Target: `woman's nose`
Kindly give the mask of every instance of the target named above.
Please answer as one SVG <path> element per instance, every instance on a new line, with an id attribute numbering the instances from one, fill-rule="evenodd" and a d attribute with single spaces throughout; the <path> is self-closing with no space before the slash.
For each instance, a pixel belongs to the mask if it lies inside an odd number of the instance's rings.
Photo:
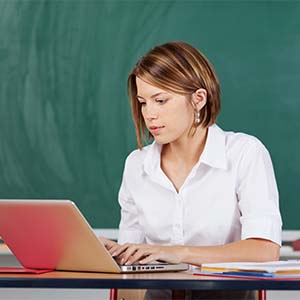
<path id="1" fill-rule="evenodd" d="M 154 106 L 150 104 L 149 106 L 148 103 L 146 107 L 144 107 L 143 112 L 144 118 L 148 120 L 149 121 L 156 119 L 157 119 L 158 115 L 157 111 Z"/>

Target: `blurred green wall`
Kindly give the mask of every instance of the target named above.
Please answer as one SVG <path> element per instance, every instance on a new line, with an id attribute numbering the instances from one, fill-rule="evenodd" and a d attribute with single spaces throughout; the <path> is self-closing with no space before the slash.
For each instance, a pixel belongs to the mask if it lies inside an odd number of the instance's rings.
<path id="1" fill-rule="evenodd" d="M 117 197 L 125 158 L 136 146 L 134 132 L 126 92 L 127 75 L 139 57 L 155 45 L 175 40 L 186 41 L 197 47 L 211 60 L 220 78 L 222 91 L 222 110 L 218 123 L 225 130 L 242 131 L 256 136 L 262 140 L 271 153 L 280 192 L 280 202 L 285 229 L 300 229 L 300 219 L 297 215 L 300 191 L 299 177 L 300 173 L 299 95 L 300 79 L 300 3 L 295 1 L 107 1 L 78 0 L 66 1 L 25 1 L 1 0 L 0 5 L 0 198 L 44 198 L 71 199 L 76 202 L 93 227 L 118 227 L 119 211 Z"/>

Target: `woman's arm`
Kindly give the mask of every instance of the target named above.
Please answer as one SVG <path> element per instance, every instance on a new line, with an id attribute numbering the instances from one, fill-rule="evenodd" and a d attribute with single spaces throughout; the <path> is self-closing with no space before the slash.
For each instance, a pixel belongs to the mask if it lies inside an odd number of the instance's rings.
<path id="1" fill-rule="evenodd" d="M 110 253 L 114 256 L 117 257 L 121 264 L 132 264 L 136 262 L 146 264 L 156 260 L 160 260 L 171 263 L 186 263 L 196 265 L 200 265 L 204 263 L 231 262 L 246 261 L 271 261 L 278 260 L 280 247 L 276 244 L 268 240 L 254 238 L 218 246 L 159 246 L 140 244 L 133 244 L 115 245 L 110 249 Z"/>
<path id="2" fill-rule="evenodd" d="M 130 165 L 133 164 L 132 160 L 132 155 L 128 155 L 130 156 L 126 159 L 121 186 L 119 191 L 118 198 L 119 204 L 121 208 L 121 218 L 119 226 L 118 243 L 122 244 L 126 242 L 133 243 L 144 243 L 144 234 L 140 226 L 138 210 L 133 197 L 127 183 L 128 179 L 132 176 L 132 171 Z"/>
<path id="3" fill-rule="evenodd" d="M 268 240 L 262 239 L 256 239 L 252 238 L 227 244 L 220 246 L 190 247 L 189 246 L 185 256 L 184 260 L 190 261 L 191 264 L 212 263 L 216 262 L 251 261 L 260 262 L 267 261 L 274 261 L 279 259 L 280 246 L 279 245 Z M 197 253 L 201 255 L 201 257 L 198 257 Z"/>

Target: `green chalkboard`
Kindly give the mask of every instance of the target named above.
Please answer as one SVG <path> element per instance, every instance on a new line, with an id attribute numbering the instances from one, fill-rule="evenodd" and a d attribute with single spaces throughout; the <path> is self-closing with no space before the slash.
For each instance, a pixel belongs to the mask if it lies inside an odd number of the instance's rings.
<path id="1" fill-rule="evenodd" d="M 75 1 L 28 1 L 0 0 L 0 198 L 65 198 L 75 200 L 93 227 L 118 227 L 119 211 L 117 197 L 125 158 L 136 146 L 134 133 L 126 91 L 126 78 L 137 59 L 155 45 L 174 40 L 186 41 L 199 48 L 212 61 L 220 78 L 222 91 L 222 110 L 218 123 L 223 129 L 245 132 L 259 137 L 271 152 L 280 192 L 280 203 L 285 229 L 299 229 L 300 161 L 300 103 L 299 99 L 300 73 L 300 1 L 96 1 L 89 0 Z"/>

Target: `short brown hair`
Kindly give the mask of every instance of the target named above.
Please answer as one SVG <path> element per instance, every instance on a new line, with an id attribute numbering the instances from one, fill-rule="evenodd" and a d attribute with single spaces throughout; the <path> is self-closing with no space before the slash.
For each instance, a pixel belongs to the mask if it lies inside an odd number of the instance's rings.
<path id="1" fill-rule="evenodd" d="M 215 122 L 220 109 L 220 90 L 219 81 L 213 67 L 206 57 L 197 49 L 187 43 L 181 42 L 170 42 L 153 48 L 138 61 L 128 77 L 127 85 L 129 98 L 131 103 L 132 114 L 135 127 L 138 147 L 142 149 L 142 139 L 145 140 L 145 132 L 146 126 L 141 111 L 141 105 L 137 98 L 137 94 L 136 77 L 165 90 L 183 95 L 191 96 L 197 89 L 202 88 L 207 91 L 207 103 L 200 112 L 200 121 L 199 125 L 206 127 L 211 125 Z"/>

